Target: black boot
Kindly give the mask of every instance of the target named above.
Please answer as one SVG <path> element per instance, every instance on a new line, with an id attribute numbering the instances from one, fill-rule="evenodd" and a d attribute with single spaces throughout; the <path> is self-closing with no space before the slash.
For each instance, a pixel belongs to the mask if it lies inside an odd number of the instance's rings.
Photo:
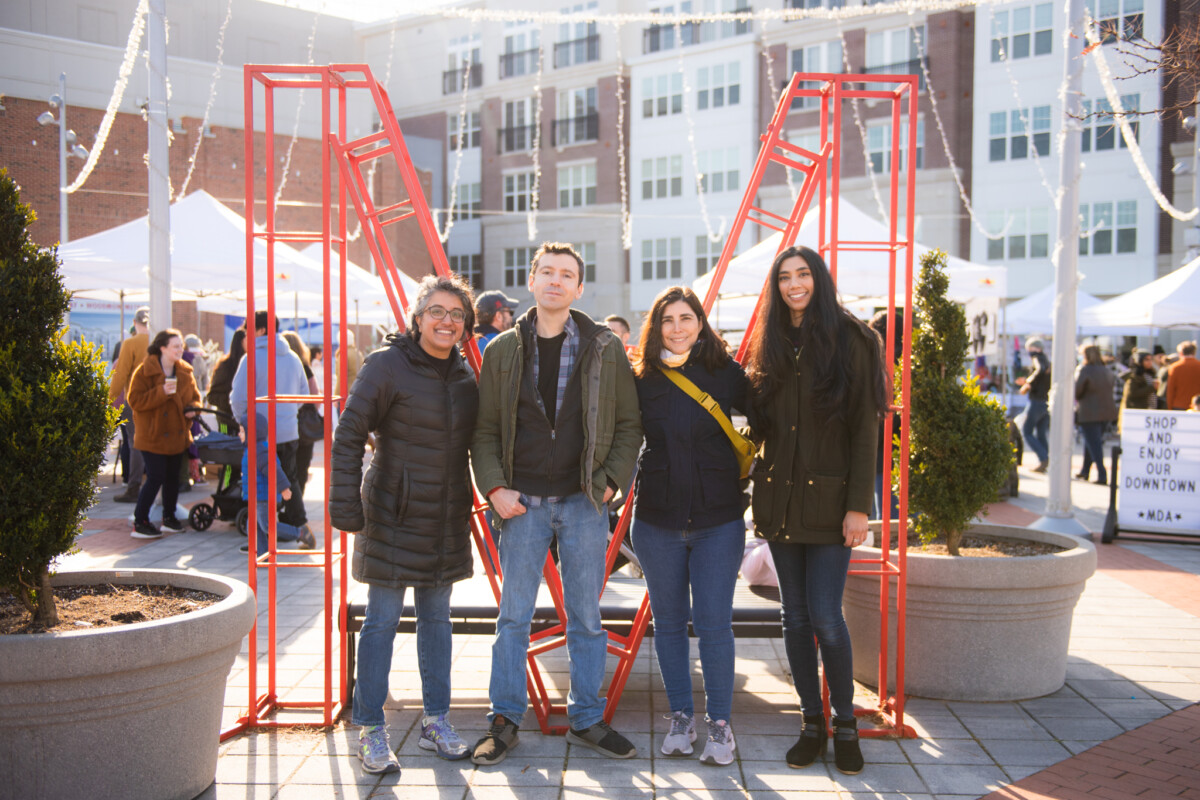
<path id="1" fill-rule="evenodd" d="M 856 719 L 842 720 L 835 717 L 833 721 L 835 765 L 838 770 L 844 774 L 852 775 L 860 773 L 864 766 L 864 761 L 859 744 Z"/>
<path id="2" fill-rule="evenodd" d="M 804 768 L 812 764 L 820 756 L 825 754 L 828 736 L 826 721 L 823 715 L 805 715 L 803 729 L 801 735 L 797 741 L 787 753 L 786 758 L 789 767 L 796 768 Z"/>

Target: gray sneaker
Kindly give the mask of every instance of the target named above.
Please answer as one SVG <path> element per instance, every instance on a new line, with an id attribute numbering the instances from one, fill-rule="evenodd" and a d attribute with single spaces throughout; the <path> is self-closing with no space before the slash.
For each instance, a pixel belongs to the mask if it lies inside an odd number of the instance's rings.
<path id="1" fill-rule="evenodd" d="M 391 749 L 389 739 L 385 725 L 364 726 L 360 733 L 358 756 L 362 762 L 362 767 L 365 772 L 373 774 L 386 774 L 400 771 L 400 764 Z"/>
<path id="2" fill-rule="evenodd" d="M 705 764 L 725 766 L 733 762 L 736 746 L 732 729 L 725 720 L 714 721 L 706 716 L 708 736 L 700 761 Z"/>
<path id="3" fill-rule="evenodd" d="M 613 729 L 602 720 L 587 728 L 579 731 L 573 727 L 569 728 L 565 738 L 571 743 L 588 747 L 608 757 L 622 759 L 635 757 L 637 753 L 635 746 L 627 739 Z"/>
<path id="4" fill-rule="evenodd" d="M 448 760 L 459 760 L 465 758 L 469 755 L 468 747 L 456 731 L 445 714 L 434 717 L 427 717 L 422 720 L 422 732 L 418 742 L 419 748 L 435 751 L 439 757 Z"/>
<path id="5" fill-rule="evenodd" d="M 308 524 L 305 524 L 300 527 L 298 541 L 299 542 L 298 549 L 305 550 L 312 550 L 316 549 L 316 539 Z"/>
<path id="6" fill-rule="evenodd" d="M 680 710 L 664 717 L 671 720 L 670 730 L 664 738 L 661 748 L 661 754 L 670 757 L 690 756 L 693 752 L 692 744 L 697 738 L 693 714 Z"/>

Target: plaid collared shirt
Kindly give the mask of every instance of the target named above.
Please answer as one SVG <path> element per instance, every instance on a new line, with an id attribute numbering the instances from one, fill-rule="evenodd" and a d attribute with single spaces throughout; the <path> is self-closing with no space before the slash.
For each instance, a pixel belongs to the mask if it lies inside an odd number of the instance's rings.
<path id="1" fill-rule="evenodd" d="M 565 326 L 566 337 L 561 348 L 556 390 L 556 413 L 561 408 L 567 385 L 575 364 L 579 340 L 579 329 L 573 318 L 568 314 Z M 540 393 L 536 389 L 539 380 L 540 362 L 537 343 L 538 339 L 536 328 L 536 309 L 529 320 L 534 327 L 532 351 L 534 394 L 539 408 L 549 417 Z"/>

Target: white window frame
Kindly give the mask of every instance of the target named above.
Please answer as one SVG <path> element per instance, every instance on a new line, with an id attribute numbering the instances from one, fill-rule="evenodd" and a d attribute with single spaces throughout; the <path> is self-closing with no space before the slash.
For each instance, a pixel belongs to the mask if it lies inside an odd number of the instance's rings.
<path id="1" fill-rule="evenodd" d="M 642 240 L 642 266 L 641 275 L 643 281 L 677 280 L 682 277 L 682 237 L 664 237 L 662 238 Z"/>
<path id="2" fill-rule="evenodd" d="M 463 131 L 464 137 L 463 150 L 481 147 L 481 126 L 480 111 L 470 111 L 465 114 L 467 120 Z M 459 115 L 455 112 L 447 114 L 447 125 L 448 147 L 451 152 L 457 151 L 457 140 L 459 124 Z"/>
<path id="3" fill-rule="evenodd" d="M 683 87 L 682 74 L 678 72 L 671 72 L 655 76 L 645 77 L 642 82 L 642 117 L 646 119 L 682 113 L 683 107 Z"/>
<path id="4" fill-rule="evenodd" d="M 535 181 L 535 173 L 531 170 L 518 170 L 503 173 L 501 178 L 502 182 L 502 196 L 503 210 L 508 213 L 523 213 L 529 211 L 532 205 L 533 188 Z"/>
<path id="5" fill-rule="evenodd" d="M 740 173 L 740 157 L 739 148 L 733 147 L 704 151 L 696 155 L 700 171 L 700 190 L 705 193 L 733 192 L 741 190 Z"/>
<path id="6" fill-rule="evenodd" d="M 698 111 L 721 108 L 740 104 L 740 61 L 726 62 L 697 68 L 697 84 L 696 99 Z"/>
<path id="7" fill-rule="evenodd" d="M 504 282 L 505 288 L 521 288 L 527 285 L 531 261 L 536 248 L 528 247 L 517 247 L 515 248 L 504 248 Z"/>
<path id="8" fill-rule="evenodd" d="M 641 163 L 642 181 L 642 200 L 662 199 L 682 196 L 682 188 L 683 162 L 682 155 L 668 155 L 643 159 Z"/>
<path id="9" fill-rule="evenodd" d="M 867 140 L 868 168 L 876 174 L 889 174 L 891 169 L 891 121 L 880 124 L 869 124 L 867 128 Z M 916 168 L 919 170 L 924 168 L 924 145 L 925 133 L 924 116 L 919 116 L 917 121 Z M 908 124 L 902 123 L 900 130 L 900 158 L 899 171 L 904 173 L 906 166 Z"/>
<path id="10" fill-rule="evenodd" d="M 559 208 L 575 208 L 595 205 L 597 188 L 596 177 L 596 160 L 558 165 L 557 180 Z"/>
<path id="11" fill-rule="evenodd" d="M 990 48 L 990 59 L 993 64 L 1001 62 L 1006 58 L 1011 61 L 1052 54 L 1053 50 L 1054 4 L 1049 1 L 1032 4 L 992 10 Z"/>

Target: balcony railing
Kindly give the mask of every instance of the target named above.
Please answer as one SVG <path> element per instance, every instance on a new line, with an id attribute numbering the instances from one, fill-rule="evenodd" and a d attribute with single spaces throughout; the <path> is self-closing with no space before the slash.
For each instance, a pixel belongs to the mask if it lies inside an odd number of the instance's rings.
<path id="1" fill-rule="evenodd" d="M 559 68 L 591 62 L 599 61 L 599 34 L 595 34 L 582 38 L 554 44 L 554 67 Z"/>
<path id="2" fill-rule="evenodd" d="M 530 150 L 534 145 L 536 125 L 521 125 L 497 129 L 497 135 L 498 153 L 502 154 Z"/>
<path id="3" fill-rule="evenodd" d="M 824 8 L 832 9 L 843 8 L 845 5 L 845 0 L 783 0 L 783 9 L 801 9 Z"/>
<path id="4" fill-rule="evenodd" d="M 464 78 L 464 72 L 470 72 L 466 79 L 468 88 L 479 88 L 482 84 L 482 64 L 473 63 L 460 68 L 443 72 L 443 95 L 453 94 L 462 90 Z"/>
<path id="5" fill-rule="evenodd" d="M 536 73 L 539 53 L 539 47 L 522 51 L 502 54 L 499 58 L 499 78 L 503 79 Z"/>
<path id="6" fill-rule="evenodd" d="M 676 45 L 676 25 L 653 25 L 643 31 L 643 53 L 650 53 L 673 49 Z M 684 46 L 689 46 L 700 42 L 700 23 L 691 22 L 678 25 L 678 32 Z"/>
<path id="7" fill-rule="evenodd" d="M 572 118 L 554 120 L 552 129 L 553 145 L 558 146 L 598 140 L 598 113 L 594 111 L 585 115 Z"/>
<path id="8" fill-rule="evenodd" d="M 911 74 L 919 77 L 918 90 L 923 93 L 926 88 L 921 59 L 909 59 L 911 60 L 886 65 L 871 67 L 864 67 L 862 71 L 865 74 L 895 74 L 902 75 Z"/>

